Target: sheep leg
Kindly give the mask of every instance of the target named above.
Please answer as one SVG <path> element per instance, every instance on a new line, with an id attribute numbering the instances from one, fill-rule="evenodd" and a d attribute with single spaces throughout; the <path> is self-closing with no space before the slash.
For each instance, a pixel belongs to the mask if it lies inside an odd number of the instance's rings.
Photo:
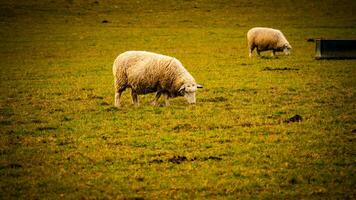
<path id="1" fill-rule="evenodd" d="M 120 100 L 122 92 L 126 89 L 124 88 L 119 89 L 116 93 L 115 91 L 115 105 L 116 107 L 120 107 L 121 105 L 121 101 Z"/>
<path id="2" fill-rule="evenodd" d="M 256 48 L 257 55 L 260 56 L 260 51 Z"/>
<path id="3" fill-rule="evenodd" d="M 131 90 L 132 102 L 134 106 L 138 106 L 138 96 L 136 92 L 137 91 Z"/>
<path id="4" fill-rule="evenodd" d="M 254 46 L 250 46 L 249 49 L 249 57 L 251 58 L 252 57 L 252 53 L 255 47 Z"/>
<path id="5" fill-rule="evenodd" d="M 168 94 L 166 94 L 165 97 L 165 105 L 168 106 L 170 105 L 169 100 L 170 98 Z"/>
<path id="6" fill-rule="evenodd" d="M 273 58 L 275 55 L 275 50 L 272 50 L 272 54 L 271 54 Z"/>
<path id="7" fill-rule="evenodd" d="M 161 92 L 157 92 L 155 98 L 154 99 L 151 103 L 151 105 L 155 105 L 153 106 L 157 105 L 158 101 L 158 100 L 160 97 L 162 93 Z"/>

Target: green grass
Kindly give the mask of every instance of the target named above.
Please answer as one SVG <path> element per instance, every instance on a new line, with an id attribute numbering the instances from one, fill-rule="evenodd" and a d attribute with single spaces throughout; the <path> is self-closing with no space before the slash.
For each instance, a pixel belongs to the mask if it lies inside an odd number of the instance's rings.
<path id="1" fill-rule="evenodd" d="M 314 44 L 306 42 L 306 38 L 354 38 L 356 34 L 356 1 L 246 1 L 216 0 L 172 1 L 168 0 L 150 1 L 86 1 L 82 0 L 44 1 L 20 1 L 0 2 L 0 199 L 172 199 L 329 199 L 355 199 L 355 193 L 356 85 L 356 60 L 314 60 Z M 162 99 L 159 106 L 154 107 L 149 104 L 154 95 L 139 96 L 140 107 L 132 107 L 129 92 L 123 92 L 123 108 L 117 109 L 113 106 L 114 94 L 112 64 L 117 55 L 127 50 L 147 50 L 173 56 L 179 59 L 204 88 L 197 93 L 197 105 L 189 106 L 183 98 L 172 99 L 170 107 L 165 107 Z M 260 57 L 248 58 L 246 31 L 255 26 L 265 26 L 281 29 L 293 47 L 292 55 L 271 58 L 269 52 Z M 288 119 L 297 114 L 303 117 L 301 122 L 285 123 Z"/>

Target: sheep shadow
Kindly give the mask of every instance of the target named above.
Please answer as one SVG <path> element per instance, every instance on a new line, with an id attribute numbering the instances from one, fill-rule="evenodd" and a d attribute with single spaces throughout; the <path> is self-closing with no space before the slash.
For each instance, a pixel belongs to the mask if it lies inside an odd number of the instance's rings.
<path id="1" fill-rule="evenodd" d="M 279 59 L 279 56 L 275 55 L 277 56 L 271 56 L 263 55 L 259 55 L 261 56 L 257 56 L 261 59 L 270 60 Z"/>

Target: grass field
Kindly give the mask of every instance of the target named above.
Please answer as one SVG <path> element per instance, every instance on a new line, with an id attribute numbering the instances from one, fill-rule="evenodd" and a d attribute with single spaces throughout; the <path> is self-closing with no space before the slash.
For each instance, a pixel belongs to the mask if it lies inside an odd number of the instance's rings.
<path id="1" fill-rule="evenodd" d="M 356 135 L 356 60 L 314 60 L 314 43 L 306 42 L 306 38 L 356 38 L 356 1 L 348 0 L 302 1 L 226 0 L 161 0 L 153 1 L 55 0 L 32 1 L 19 0 L 0 2 L 0 199 L 235 199 L 355 199 L 356 169 L 355 143 Z M 129 90 L 123 93 L 123 108 L 114 108 L 114 94 L 112 64 L 117 55 L 127 50 L 146 50 L 177 57 L 204 88 L 197 93 L 197 105 L 188 105 L 182 97 L 171 100 L 171 106 L 165 107 L 162 98 L 158 107 L 150 106 L 154 94 L 139 96 L 140 107 L 132 107 Z M 265 26 L 281 29 L 293 47 L 290 57 L 279 54 L 274 58 L 270 57 L 270 52 L 262 53 L 262 57 L 248 58 L 246 31 L 255 26 Z M 301 122 L 287 122 L 295 114 L 303 117 Z"/>

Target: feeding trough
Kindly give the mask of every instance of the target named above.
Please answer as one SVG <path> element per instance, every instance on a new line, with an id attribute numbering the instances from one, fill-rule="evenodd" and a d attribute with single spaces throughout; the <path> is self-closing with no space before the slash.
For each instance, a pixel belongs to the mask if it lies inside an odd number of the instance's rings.
<path id="1" fill-rule="evenodd" d="M 317 39 L 315 40 L 316 46 L 315 53 L 316 51 L 315 59 L 356 59 L 356 40 L 348 39 Z"/>

